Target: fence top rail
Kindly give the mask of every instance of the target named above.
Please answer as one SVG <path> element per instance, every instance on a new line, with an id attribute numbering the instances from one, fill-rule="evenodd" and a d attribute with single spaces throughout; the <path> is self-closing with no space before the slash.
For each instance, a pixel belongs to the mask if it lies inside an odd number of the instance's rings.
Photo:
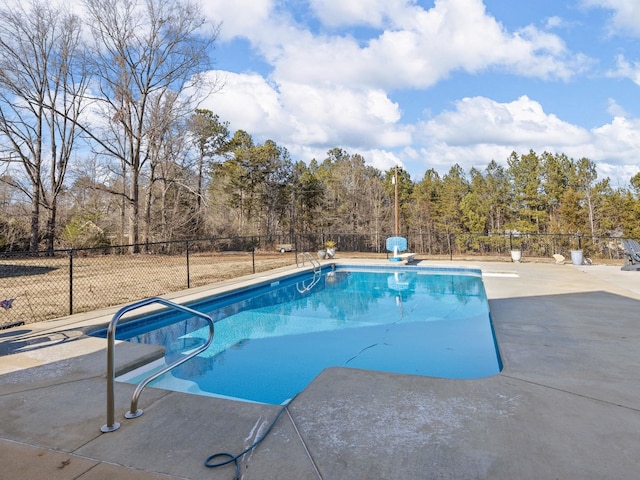
<path id="1" fill-rule="evenodd" d="M 290 238 L 291 234 L 274 234 L 268 235 L 218 236 L 203 238 L 183 239 L 126 244 L 56 249 L 51 250 L 25 251 L 6 251 L 0 252 L 0 258 L 31 257 L 35 258 L 44 257 L 68 256 L 83 252 L 94 252 L 137 249 L 142 250 L 160 246 L 183 245 L 188 246 L 202 242 L 249 241 L 253 244 L 265 239 L 268 244 L 272 239 L 286 236 Z M 431 235 L 443 235 L 450 238 L 461 237 L 487 237 L 528 239 L 535 238 L 557 238 L 591 240 L 618 241 L 626 236 L 620 235 L 591 235 L 580 233 L 535 233 L 508 231 L 498 232 L 432 232 Z M 325 232 L 301 233 L 292 234 L 294 238 L 315 240 L 329 237 L 341 239 L 363 237 L 384 237 L 386 232 L 353 233 Z M 415 233 L 405 235 L 408 239 L 424 237 L 424 234 Z"/>

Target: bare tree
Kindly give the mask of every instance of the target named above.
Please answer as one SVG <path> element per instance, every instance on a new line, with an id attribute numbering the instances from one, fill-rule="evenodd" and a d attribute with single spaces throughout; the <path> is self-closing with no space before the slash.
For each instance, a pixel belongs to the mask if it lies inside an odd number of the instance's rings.
<path id="1" fill-rule="evenodd" d="M 45 238 L 47 249 L 52 250 L 54 246 L 58 198 L 62 190 L 67 169 L 78 135 L 75 124 L 81 113 L 88 78 L 84 68 L 83 53 L 79 43 L 81 24 L 77 17 L 40 0 L 33 0 L 25 4 L 0 7 L 0 138 L 22 165 L 25 175 L 11 177 L 12 185 L 25 193 L 31 200 L 31 230 L 30 251 L 38 251 L 40 238 L 41 206 L 47 211 Z"/>
<path id="2" fill-rule="evenodd" d="M 190 117 L 187 124 L 197 149 L 197 211 L 201 215 L 205 188 L 204 181 L 205 166 L 211 171 L 213 165 L 213 161 L 217 158 L 225 157 L 229 152 L 232 146 L 230 139 L 229 123 L 220 121 L 219 117 L 209 110 L 201 109 L 197 109 L 194 114 Z"/>
<path id="3" fill-rule="evenodd" d="M 98 144 L 103 153 L 120 162 L 126 169 L 128 188 L 127 192 L 129 243 L 136 244 L 139 240 L 140 218 L 140 192 L 143 170 L 148 167 L 150 143 L 157 140 L 154 130 L 157 126 L 147 118 L 152 114 L 152 102 L 162 102 L 162 98 L 169 95 L 183 95 L 208 66 L 208 48 L 216 38 L 218 27 L 214 26 L 210 34 L 204 35 L 204 19 L 197 4 L 186 1 L 137 0 L 85 0 L 94 41 L 92 48 L 92 74 L 98 86 L 94 96 L 104 121 L 99 129 L 84 125 L 83 130 Z M 181 110 L 171 115 L 182 115 L 185 111 Z"/>
<path id="4" fill-rule="evenodd" d="M 194 200 L 195 187 L 191 181 L 191 161 L 187 152 L 189 140 L 186 123 L 174 114 L 182 108 L 177 104 L 182 100 L 177 94 L 154 98 L 150 105 L 149 126 L 150 137 L 149 150 L 149 177 L 145 202 L 145 239 L 150 239 L 153 232 L 158 232 L 163 240 L 171 240 L 175 231 L 180 228 L 195 222 L 196 210 L 196 203 L 188 200 Z M 159 206 L 156 210 L 160 221 L 154 221 L 154 212 L 153 205 L 159 199 Z M 153 224 L 157 224 L 157 228 L 153 228 Z"/>

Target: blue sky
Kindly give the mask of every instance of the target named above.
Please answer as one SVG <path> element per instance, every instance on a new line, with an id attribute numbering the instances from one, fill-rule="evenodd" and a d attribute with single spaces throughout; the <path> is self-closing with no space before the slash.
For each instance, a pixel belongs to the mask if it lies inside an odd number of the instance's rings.
<path id="1" fill-rule="evenodd" d="M 443 174 L 456 162 L 468 172 L 473 167 L 484 169 L 492 159 L 504 165 L 511 151 L 564 153 L 575 159 L 586 157 L 597 164 L 600 178 L 610 177 L 614 187 L 624 187 L 640 169 L 640 103 L 640 2 L 636 0 L 453 0 L 426 1 L 396 0 L 205 0 L 202 8 L 211 22 L 223 22 L 213 55 L 215 76 L 223 81 L 222 88 L 202 104 L 230 123 L 231 130 L 245 129 L 258 143 L 270 139 L 287 148 L 295 161 L 324 160 L 327 150 L 337 147 L 363 155 L 367 162 L 382 170 L 402 165 L 417 182 L 430 167 Z"/>

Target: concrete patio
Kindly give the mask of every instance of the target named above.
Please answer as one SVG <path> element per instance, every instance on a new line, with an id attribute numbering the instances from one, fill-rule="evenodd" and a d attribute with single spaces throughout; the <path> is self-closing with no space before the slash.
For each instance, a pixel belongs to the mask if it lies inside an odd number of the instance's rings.
<path id="1" fill-rule="evenodd" d="M 241 460 L 241 479 L 322 479 L 327 480 L 388 479 L 636 479 L 640 465 L 640 272 L 623 272 L 619 266 L 580 266 L 537 263 L 423 262 L 419 265 L 481 267 L 504 369 L 498 376 L 473 380 L 452 380 L 337 368 L 327 369 L 293 400 L 264 441 Z M 113 310 L 0 330 L 0 478 L 69 480 L 232 479 L 236 470 L 230 465 L 215 470 L 204 467 L 204 459 L 216 452 L 240 453 L 267 429 L 281 407 L 225 400 L 147 388 L 140 398 L 143 417 L 126 421 L 122 416 L 128 409 L 134 385 L 116 383 L 116 416 L 122 427 L 111 434 L 99 431 L 106 418 L 106 340 L 85 336 L 88 326 L 107 322 Z M 159 355 L 153 346 L 122 343 L 115 349 L 118 369 L 127 369 Z"/>

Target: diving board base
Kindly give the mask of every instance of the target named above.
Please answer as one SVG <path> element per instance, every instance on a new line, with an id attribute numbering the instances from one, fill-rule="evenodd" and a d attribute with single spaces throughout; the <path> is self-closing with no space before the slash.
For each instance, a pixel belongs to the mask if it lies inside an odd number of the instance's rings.
<path id="1" fill-rule="evenodd" d="M 389 261 L 399 262 L 405 259 L 407 263 L 412 263 L 415 259 L 415 253 L 403 253 L 405 254 L 400 254 L 389 258 Z"/>

